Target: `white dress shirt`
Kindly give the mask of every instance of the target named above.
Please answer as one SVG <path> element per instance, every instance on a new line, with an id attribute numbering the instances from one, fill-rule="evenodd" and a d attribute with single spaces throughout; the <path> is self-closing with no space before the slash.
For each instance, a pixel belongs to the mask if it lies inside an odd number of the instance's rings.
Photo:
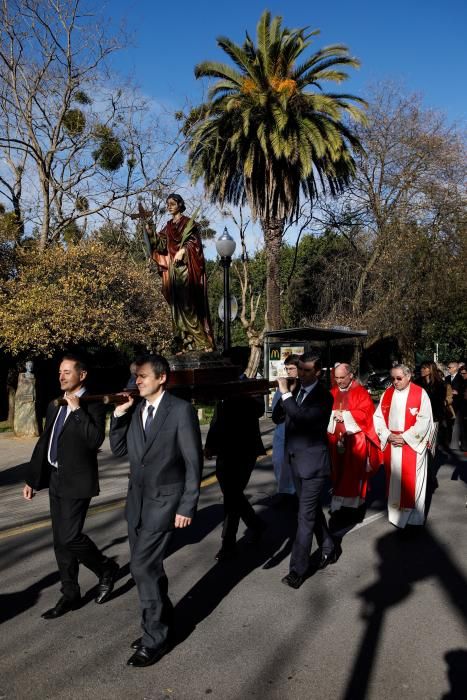
<path id="1" fill-rule="evenodd" d="M 48 452 L 47 454 L 49 463 L 56 468 L 58 468 L 58 462 L 52 462 L 50 456 L 50 452 L 52 441 L 53 436 L 55 431 L 55 426 L 62 407 L 60 409 L 57 413 L 56 419 L 55 419 L 53 428 L 51 432 L 48 447 Z M 85 392 L 87 388 L 83 387 L 78 391 L 72 394 L 77 397 L 81 397 Z M 69 416 L 72 411 L 69 405 L 67 405 L 67 410 L 65 418 L 64 425 Z"/>
<path id="2" fill-rule="evenodd" d="M 145 430 L 146 423 L 148 415 L 148 408 L 151 404 L 154 408 L 153 417 L 154 420 L 159 405 L 162 398 L 165 392 L 161 392 L 163 393 L 152 403 L 146 400 L 144 408 L 142 412 L 142 419 L 143 429 Z"/>
<path id="3" fill-rule="evenodd" d="M 308 397 L 309 393 L 313 390 L 318 383 L 318 380 L 314 380 L 316 381 L 311 384 L 307 386 L 305 386 L 301 385 L 299 392 L 301 390 L 306 393 L 305 394 L 300 402 L 300 406 L 302 404 L 304 400 Z M 289 391 L 284 393 L 281 397 L 283 401 L 291 397 L 293 398 L 293 393 Z"/>

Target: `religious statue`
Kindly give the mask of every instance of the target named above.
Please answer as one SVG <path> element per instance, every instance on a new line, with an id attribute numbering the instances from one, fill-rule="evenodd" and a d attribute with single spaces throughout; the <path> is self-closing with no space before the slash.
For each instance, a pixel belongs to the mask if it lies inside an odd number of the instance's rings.
<path id="1" fill-rule="evenodd" d="M 14 419 L 14 432 L 16 436 L 27 437 L 37 437 L 39 434 L 36 413 L 36 396 L 35 377 L 32 371 L 33 367 L 33 363 L 29 360 L 26 364 L 26 372 L 19 374 L 17 388 L 15 396 Z"/>
<path id="2" fill-rule="evenodd" d="M 174 331 L 181 350 L 185 351 L 196 350 L 215 350 L 215 345 L 209 311 L 204 254 L 198 227 L 194 219 L 183 215 L 186 207 L 183 198 L 177 194 L 170 194 L 166 200 L 168 212 L 172 217 L 160 232 L 156 233 L 145 215 L 145 230 L 156 239 L 150 256 L 156 263 L 162 279 L 162 292 L 171 309 Z M 140 206 L 140 216 L 146 214 Z"/>

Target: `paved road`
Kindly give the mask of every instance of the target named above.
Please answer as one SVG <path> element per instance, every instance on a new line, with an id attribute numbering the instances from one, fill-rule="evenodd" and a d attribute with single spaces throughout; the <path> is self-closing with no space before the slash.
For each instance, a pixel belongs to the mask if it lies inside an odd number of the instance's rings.
<path id="1" fill-rule="evenodd" d="M 35 438 L 15 438 L 4 432 L 0 437 L 0 501 L 2 506 L 0 510 L 0 533 L 13 528 L 17 528 L 49 517 L 48 491 L 40 491 L 31 502 L 26 502 L 21 493 L 26 468 L 36 442 Z M 125 498 L 127 488 L 129 467 L 126 458 L 115 458 L 111 453 L 107 437 L 99 453 L 100 495 L 92 500 L 93 507 L 101 507 Z M 265 417 L 260 420 L 262 438 L 266 449 L 271 448 L 274 425 L 270 418 Z M 215 471 L 215 461 L 205 461 L 203 474 L 204 478 Z M 203 442 L 207 434 L 208 426 L 203 424 L 201 431 Z"/>
<path id="2" fill-rule="evenodd" d="M 368 510 L 366 520 L 345 535 L 340 562 L 309 579 L 297 592 L 279 583 L 287 568 L 294 513 L 272 508 L 268 498 L 275 490 L 268 458 L 255 471 L 248 493 L 270 526 L 259 547 L 240 541 L 241 558 L 227 565 L 216 564 L 213 558 L 219 544 L 222 507 L 217 483 L 203 488 L 197 522 L 190 531 L 178 533 L 167 563 L 171 596 L 176 607 L 177 645 L 158 665 L 142 670 L 128 669 L 129 643 L 139 634 L 136 592 L 128 572 L 128 549 L 122 510 L 118 502 L 89 517 L 86 528 L 96 542 L 119 561 L 123 571 L 111 601 L 99 607 L 91 600 L 95 578 L 84 569 L 80 580 L 87 600 L 83 608 L 54 621 L 44 621 L 39 614 L 56 602 L 58 585 L 48 526 L 14 535 L 4 530 L 0 545 L 1 582 L 0 587 L 0 699 L 5 700 L 91 700 L 195 700 L 208 697 L 218 700 L 268 699 L 275 700 L 360 700 L 465 698 L 467 659 L 467 575 L 465 462 L 454 456 L 439 469 L 439 487 L 433 497 L 428 528 L 416 539 L 402 539 L 388 523 L 377 499 Z"/>

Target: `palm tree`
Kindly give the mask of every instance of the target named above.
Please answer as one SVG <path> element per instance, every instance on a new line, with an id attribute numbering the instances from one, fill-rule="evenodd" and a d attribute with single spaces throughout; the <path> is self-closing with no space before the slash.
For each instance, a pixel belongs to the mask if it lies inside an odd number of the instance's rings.
<path id="1" fill-rule="evenodd" d="M 195 67 L 195 76 L 218 79 L 210 89 L 207 101 L 192 110 L 184 126 L 188 139 L 188 166 L 194 181 L 202 178 L 213 202 L 237 204 L 248 202 L 253 217 L 260 220 L 265 240 L 267 259 L 267 327 L 273 329 L 281 326 L 279 275 L 280 253 L 285 224 L 297 220 L 301 194 L 313 201 L 320 190 L 336 195 L 347 185 L 355 170 L 352 150 L 361 149 L 359 141 L 342 120 L 346 116 L 362 122 L 364 101 L 349 94 L 337 95 L 323 92 L 320 84 L 324 79 L 340 83 L 349 76 L 340 69 L 344 66 L 358 67 L 359 63 L 342 44 L 326 47 L 306 58 L 302 56 L 320 30 L 282 28 L 282 17 L 273 17 L 265 10 L 257 25 L 257 47 L 248 35 L 242 47 L 223 37 L 218 37 L 217 43 L 233 61 L 234 66 L 216 62 L 203 62 Z"/>

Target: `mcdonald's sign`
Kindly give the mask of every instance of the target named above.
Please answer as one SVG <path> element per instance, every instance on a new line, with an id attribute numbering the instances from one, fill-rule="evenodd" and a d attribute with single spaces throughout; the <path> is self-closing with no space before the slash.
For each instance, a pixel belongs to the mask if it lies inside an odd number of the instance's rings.
<path id="1" fill-rule="evenodd" d="M 270 361 L 279 361 L 280 359 L 280 348 L 271 348 L 270 351 Z"/>

